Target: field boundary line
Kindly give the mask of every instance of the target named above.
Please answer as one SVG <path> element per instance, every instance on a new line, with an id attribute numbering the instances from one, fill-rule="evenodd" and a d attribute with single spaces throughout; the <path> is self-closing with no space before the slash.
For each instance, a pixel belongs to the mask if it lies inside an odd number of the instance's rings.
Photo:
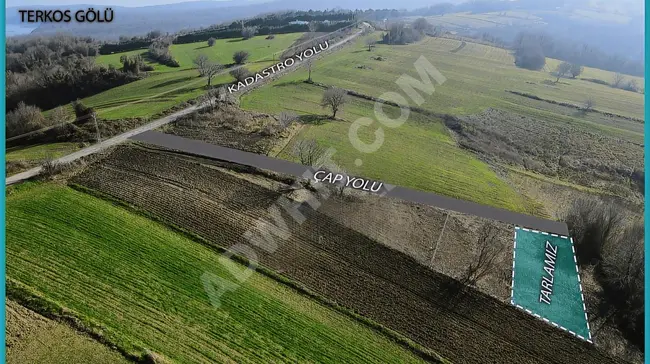
<path id="1" fill-rule="evenodd" d="M 511 292 L 511 304 L 516 307 L 537 318 L 547 323 L 549 323 L 553 326 L 559 328 L 568 333 L 591 344 L 593 344 L 587 313 L 579 272 L 575 250 L 572 238 L 564 235 L 549 233 L 517 226 L 515 226 L 515 232 L 514 236 L 515 238 L 513 250 L 513 266 Z M 517 304 L 514 299 L 515 253 L 516 245 L 517 230 L 521 230 L 544 235 L 550 235 L 552 236 L 570 240 L 580 290 L 580 294 L 583 308 L 583 311 L 587 326 L 588 338 L 586 338 L 552 321 L 536 313 Z"/>

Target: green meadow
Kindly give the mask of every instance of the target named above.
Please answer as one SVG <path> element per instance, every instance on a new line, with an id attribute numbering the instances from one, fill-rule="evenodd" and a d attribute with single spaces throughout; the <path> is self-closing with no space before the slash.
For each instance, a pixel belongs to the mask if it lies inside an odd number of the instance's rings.
<path id="1" fill-rule="evenodd" d="M 186 101 L 198 97 L 204 92 L 208 81 L 199 77 L 192 60 L 200 54 L 205 54 L 211 60 L 227 65 L 233 63 L 232 56 L 236 51 L 244 50 L 250 53 L 247 68 L 255 72 L 271 66 L 283 51 L 288 48 L 300 37 L 301 33 L 276 35 L 274 39 L 267 40 L 263 35 L 246 40 L 240 38 L 218 39 L 213 47 L 208 47 L 206 42 L 201 42 L 173 45 L 170 48 L 173 55 L 180 64 L 177 68 L 165 66 L 151 62 L 155 70 L 149 73 L 148 77 L 86 98 L 82 100 L 86 105 L 94 107 L 102 119 L 112 120 L 137 117 L 150 118 Z M 133 51 L 99 56 L 96 61 L 100 64 L 120 66 L 119 58 L 123 55 L 145 54 L 146 50 Z M 212 80 L 213 84 L 231 83 L 233 79 L 226 68 L 222 74 L 217 76 Z"/>
<path id="2" fill-rule="evenodd" d="M 212 306 L 205 292 L 201 276 L 206 273 L 232 280 L 229 272 L 220 262 L 218 253 L 171 230 L 167 227 L 108 202 L 64 186 L 48 183 L 31 183 L 11 188 L 7 198 L 6 248 L 8 277 L 81 318 L 84 323 L 90 322 L 102 327 L 102 335 L 128 352 L 137 355 L 147 349 L 177 363 L 230 362 L 409 363 L 422 361 L 406 349 L 342 313 L 326 307 L 263 275 L 255 273 L 236 290 L 222 296 L 220 309 Z"/>
<path id="3" fill-rule="evenodd" d="M 564 79 L 553 85 L 554 78 L 549 72 L 558 62 L 549 58 L 546 71 L 530 71 L 517 68 L 509 50 L 468 42 L 460 49 L 461 42 L 453 39 L 427 37 L 418 43 L 401 46 L 379 44 L 370 52 L 362 38 L 353 45 L 316 61 L 312 69 L 312 79 L 316 82 L 340 87 L 377 97 L 386 92 L 397 92 L 405 96 L 409 105 L 416 106 L 394 81 L 404 74 L 420 79 L 413 63 L 423 56 L 446 77 L 446 81 L 440 85 L 434 82 L 435 90 L 432 95 L 421 94 L 425 100 L 419 107 L 441 114 L 464 115 L 477 114 L 491 107 L 534 117 L 548 123 L 569 124 L 590 132 L 599 131 L 639 143 L 643 142 L 643 124 L 619 118 L 615 120 L 598 113 L 579 115 L 572 109 L 512 94 L 508 90 L 533 94 L 544 99 L 580 105 L 588 98 L 593 98 L 596 110 L 637 118 L 643 118 L 643 95 L 579 79 Z M 517 211 L 535 213 L 539 205 L 520 195 L 489 166 L 474 155 L 461 149 L 440 120 L 412 112 L 407 122 L 396 129 L 384 127 L 385 142 L 377 152 L 368 154 L 359 153 L 351 144 L 348 137 L 351 123 L 361 117 L 374 117 L 374 102 L 352 97 L 334 121 L 324 115 L 330 112 L 322 108 L 320 102 L 324 88 L 302 82 L 307 78 L 307 70 L 302 69 L 243 96 L 241 106 L 246 109 L 277 114 L 287 109 L 303 115 L 304 127 L 279 155 L 284 159 L 293 159 L 293 145 L 302 139 L 314 139 L 324 146 L 337 148 L 334 160 L 349 172 L 391 183 Z M 586 68 L 582 77 L 609 80 L 614 74 L 610 72 Z M 361 128 L 361 135 L 369 143 L 374 140 L 375 125 Z M 387 114 L 391 108 L 385 106 Z"/>

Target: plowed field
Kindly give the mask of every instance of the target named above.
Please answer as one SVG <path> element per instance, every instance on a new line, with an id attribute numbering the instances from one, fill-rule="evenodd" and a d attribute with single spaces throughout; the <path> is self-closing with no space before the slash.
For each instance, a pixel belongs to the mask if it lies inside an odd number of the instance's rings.
<path id="1" fill-rule="evenodd" d="M 305 208 L 301 211 L 307 219 L 300 225 L 286 215 L 285 219 L 290 235 L 286 240 L 278 241 L 278 248 L 273 254 L 256 249 L 260 264 L 275 270 L 315 291 L 436 351 L 445 358 L 457 363 L 600 363 L 614 361 L 591 345 L 573 337 L 517 309 L 472 289 L 460 292 L 452 279 L 428 269 L 409 256 L 388 248 L 318 212 Z M 271 221 L 267 210 L 281 194 L 187 158 L 133 146 L 121 146 L 101 162 L 90 167 L 75 179 L 77 183 L 101 191 L 151 212 L 163 220 L 201 235 L 212 243 L 225 247 L 248 242 L 241 236 L 259 217 Z M 342 203 L 332 199 L 321 203 Z"/>

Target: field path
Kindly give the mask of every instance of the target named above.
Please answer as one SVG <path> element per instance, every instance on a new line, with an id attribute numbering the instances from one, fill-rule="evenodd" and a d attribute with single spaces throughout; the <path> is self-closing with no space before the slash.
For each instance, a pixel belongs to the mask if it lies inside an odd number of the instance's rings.
<path id="1" fill-rule="evenodd" d="M 55 160 L 55 163 L 68 163 L 98 152 L 121 143 L 129 138 L 144 132 L 156 129 L 177 119 L 201 108 L 204 104 L 197 104 L 184 109 L 169 115 L 155 120 L 149 123 L 116 136 L 88 147 L 59 158 Z M 24 172 L 16 174 L 6 178 L 6 185 L 14 184 L 36 176 L 41 173 L 43 166 L 38 166 Z M 302 61 L 295 66 L 273 74 L 277 77 L 269 77 L 248 87 L 242 91 L 246 92 L 252 89 L 260 86 L 288 73 L 292 72 L 300 68 Z M 356 38 L 362 33 L 365 28 L 371 26 L 365 22 L 361 24 L 364 28 L 334 44 L 330 45 L 328 55 L 332 49 L 338 48 Z"/>
<path id="2" fill-rule="evenodd" d="M 299 177 L 313 178 L 314 169 L 301 164 L 280 159 L 211 144 L 200 141 L 154 131 L 150 131 L 136 135 L 132 139 L 138 141 L 188 153 L 263 169 L 271 170 L 278 173 L 288 174 Z M 396 198 L 407 201 L 425 204 L 436 207 L 509 223 L 564 235 L 568 235 L 568 229 L 565 223 L 536 217 L 490 206 L 431 193 L 398 186 L 394 186 L 384 183 L 382 188 L 377 191 L 379 195 Z"/>

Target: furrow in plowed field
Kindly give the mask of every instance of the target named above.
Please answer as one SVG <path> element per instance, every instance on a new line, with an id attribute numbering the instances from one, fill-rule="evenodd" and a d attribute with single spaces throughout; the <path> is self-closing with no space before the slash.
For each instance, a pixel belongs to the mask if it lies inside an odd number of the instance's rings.
<path id="1" fill-rule="evenodd" d="M 306 207 L 300 210 L 307 220 L 298 225 L 287 213 L 284 217 L 289 235 L 286 240 L 275 239 L 279 247 L 273 253 L 254 247 L 260 263 L 369 318 L 405 335 L 456 363 L 591 363 L 614 362 L 591 345 L 554 328 L 517 309 L 472 289 L 460 293 L 454 280 L 426 268 L 407 255 L 391 249 L 339 223 L 325 215 Z M 167 222 L 196 233 L 216 245 L 229 247 L 237 243 L 251 244 L 242 236 L 260 218 L 275 223 L 267 211 L 281 194 L 189 159 L 131 146 L 121 146 L 101 162 L 89 168 L 76 178 L 75 182 L 108 194 L 149 211 Z M 332 200 L 320 202 L 325 204 L 342 203 Z"/>

